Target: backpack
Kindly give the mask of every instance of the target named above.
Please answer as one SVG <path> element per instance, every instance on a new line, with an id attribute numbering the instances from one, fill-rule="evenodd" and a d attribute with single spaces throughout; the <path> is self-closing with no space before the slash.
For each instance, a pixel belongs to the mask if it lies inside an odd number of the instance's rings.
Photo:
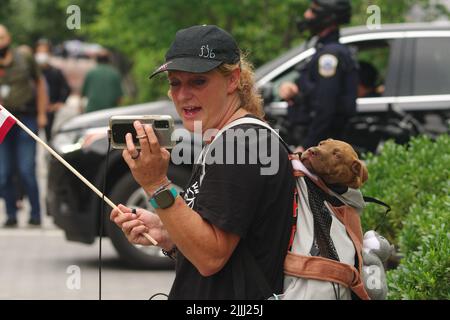
<path id="1" fill-rule="evenodd" d="M 0 97 L 5 105 L 8 105 L 9 110 L 14 113 L 35 113 L 36 108 L 35 104 L 36 90 L 35 81 L 38 80 L 34 78 L 37 67 L 34 63 L 33 57 L 28 58 L 17 50 L 13 50 L 13 63 L 6 68 L 6 74 L 2 77 L 0 77 L 0 87 L 6 88 L 7 96 Z"/>
<path id="2" fill-rule="evenodd" d="M 348 188 L 345 192 L 339 193 L 332 190 L 319 178 L 308 171 L 290 149 L 275 130 L 261 120 L 245 117 L 236 120 L 221 129 L 215 136 L 213 141 L 219 137 L 228 129 L 243 124 L 254 124 L 268 129 L 278 137 L 280 142 L 287 150 L 291 161 L 296 182 L 295 198 L 293 212 L 293 221 L 288 252 L 285 258 L 284 267 L 284 292 L 280 295 L 274 295 L 256 261 L 244 245 L 244 263 L 251 267 L 254 271 L 255 282 L 265 298 L 276 299 L 349 299 L 353 298 L 370 299 L 363 284 L 362 275 L 363 262 L 362 258 L 363 238 L 360 217 L 365 201 L 385 204 L 373 198 L 363 197 L 359 189 Z M 311 188 L 311 183 L 318 187 L 326 198 L 326 206 L 332 213 L 332 218 L 339 241 L 335 244 L 339 252 L 346 256 L 344 260 L 351 261 L 346 263 L 310 254 L 310 249 L 315 241 L 313 216 L 310 211 L 301 208 L 309 208 L 307 183 Z M 205 147 L 196 162 L 202 164 L 201 182 L 205 172 L 206 155 L 210 147 Z M 233 274 L 233 279 L 236 284 L 243 283 L 242 275 Z M 245 298 L 243 289 L 238 286 L 236 290 L 237 298 Z M 334 231 L 330 229 L 330 234 Z M 344 290 L 340 291 L 343 286 Z"/>

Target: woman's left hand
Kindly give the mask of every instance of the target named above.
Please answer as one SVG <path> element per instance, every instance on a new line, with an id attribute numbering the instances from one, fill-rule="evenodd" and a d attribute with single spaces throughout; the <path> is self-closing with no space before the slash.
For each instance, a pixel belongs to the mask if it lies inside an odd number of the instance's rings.
<path id="1" fill-rule="evenodd" d="M 139 151 L 134 144 L 131 133 L 126 133 L 126 140 L 127 148 L 123 150 L 123 157 L 130 169 L 134 178 L 148 194 L 151 194 L 162 185 L 168 182 L 167 173 L 170 158 L 170 154 L 166 149 L 161 147 L 151 125 L 143 124 L 136 120 L 133 124 L 137 134 L 141 148 Z"/>

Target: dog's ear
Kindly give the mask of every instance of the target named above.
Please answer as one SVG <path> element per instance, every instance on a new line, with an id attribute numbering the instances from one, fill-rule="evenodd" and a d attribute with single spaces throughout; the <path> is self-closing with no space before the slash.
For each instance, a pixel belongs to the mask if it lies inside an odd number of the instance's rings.
<path id="1" fill-rule="evenodd" d="M 354 160 L 352 164 L 351 169 L 355 176 L 355 178 L 354 183 L 349 187 L 355 188 L 355 189 L 360 187 L 367 181 L 368 177 L 368 171 L 364 163 L 359 160 Z"/>

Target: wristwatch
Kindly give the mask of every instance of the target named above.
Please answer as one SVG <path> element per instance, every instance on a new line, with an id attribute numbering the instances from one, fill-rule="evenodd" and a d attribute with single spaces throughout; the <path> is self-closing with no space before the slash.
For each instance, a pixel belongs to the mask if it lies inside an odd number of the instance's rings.
<path id="1" fill-rule="evenodd" d="M 157 190 L 156 191 L 150 199 L 149 201 L 152 206 L 156 209 L 160 208 L 164 209 L 168 208 L 173 205 L 178 194 L 178 193 L 174 187 L 173 187 L 169 189 L 166 187 L 164 187 Z"/>

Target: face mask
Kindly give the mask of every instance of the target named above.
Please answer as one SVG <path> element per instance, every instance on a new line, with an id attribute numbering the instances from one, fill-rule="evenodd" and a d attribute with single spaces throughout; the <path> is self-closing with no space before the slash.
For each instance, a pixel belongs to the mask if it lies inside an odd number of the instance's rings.
<path id="1" fill-rule="evenodd" d="M 318 34 L 321 30 L 322 31 L 325 27 L 319 19 L 315 18 L 316 19 L 307 19 L 301 20 L 297 22 L 297 28 L 300 33 L 302 33 L 306 31 L 310 31 L 312 35 Z"/>
<path id="2" fill-rule="evenodd" d="M 323 8 L 317 7 L 312 7 L 309 9 L 313 11 L 314 17 L 309 19 L 303 19 L 297 22 L 297 29 L 302 33 L 308 31 L 313 35 L 319 34 L 322 31 L 327 27 L 331 25 L 334 20 L 334 15 L 328 14 Z"/>
<path id="3" fill-rule="evenodd" d="M 2 48 L 0 48 L 0 58 L 4 58 L 9 49 L 9 45 L 6 46 Z"/>
<path id="4" fill-rule="evenodd" d="M 48 54 L 46 53 L 36 53 L 35 55 L 35 59 L 38 64 L 40 65 L 44 65 L 48 64 L 50 58 Z"/>

